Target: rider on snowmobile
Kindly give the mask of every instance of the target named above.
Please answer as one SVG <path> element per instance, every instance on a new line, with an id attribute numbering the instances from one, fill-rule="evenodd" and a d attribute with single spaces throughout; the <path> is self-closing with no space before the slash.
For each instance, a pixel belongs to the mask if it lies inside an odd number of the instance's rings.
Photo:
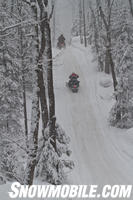
<path id="1" fill-rule="evenodd" d="M 74 72 L 69 76 L 69 80 L 70 78 L 68 85 L 69 83 L 69 87 L 73 87 L 71 86 L 76 85 L 79 87 L 79 80 L 76 80 L 80 77 L 75 73 Z"/>
<path id="2" fill-rule="evenodd" d="M 71 79 L 75 78 L 76 79 L 80 77 L 75 73 L 73 72 L 69 77 L 69 79 Z"/>
<path id="3" fill-rule="evenodd" d="M 65 47 L 66 46 L 65 43 L 65 38 L 63 34 L 61 34 L 58 38 L 57 48 L 58 47 L 60 49 Z"/>

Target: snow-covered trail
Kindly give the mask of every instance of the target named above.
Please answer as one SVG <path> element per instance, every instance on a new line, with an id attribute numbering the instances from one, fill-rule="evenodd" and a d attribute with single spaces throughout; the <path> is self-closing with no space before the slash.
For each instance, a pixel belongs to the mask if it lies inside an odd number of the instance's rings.
<path id="1" fill-rule="evenodd" d="M 70 176 L 69 181 L 72 184 L 97 184 L 101 185 L 108 184 L 133 184 L 132 175 L 133 163 L 129 163 L 130 160 L 126 159 L 119 149 L 119 141 L 115 140 L 109 131 L 109 128 L 103 125 L 102 118 L 103 111 L 100 108 L 97 96 L 97 86 L 96 73 L 94 63 L 92 63 L 92 56 L 90 51 L 88 56 L 83 48 L 78 48 L 74 45 L 66 49 L 61 59 L 63 63 L 60 67 L 56 67 L 55 74 L 56 111 L 57 115 L 57 120 L 71 137 L 71 146 L 73 153 L 72 157 L 75 162 L 75 168 Z M 73 72 L 78 73 L 80 78 L 80 89 L 78 93 L 74 94 L 65 86 L 65 82 L 68 78 L 68 76 Z"/>

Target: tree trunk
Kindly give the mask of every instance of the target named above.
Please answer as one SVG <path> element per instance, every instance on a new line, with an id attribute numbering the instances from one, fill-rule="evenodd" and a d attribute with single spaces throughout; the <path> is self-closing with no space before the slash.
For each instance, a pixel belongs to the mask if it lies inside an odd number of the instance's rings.
<path id="1" fill-rule="evenodd" d="M 89 7 L 91 11 L 92 15 L 92 22 L 94 26 L 94 39 L 96 52 L 98 61 L 98 67 L 100 71 L 103 71 L 103 65 L 102 60 L 100 54 L 99 45 L 100 41 L 99 43 L 100 38 L 99 35 L 101 33 L 97 33 L 99 32 L 99 30 L 96 23 L 96 17 L 93 9 L 92 8 L 90 2 L 89 5 L 90 3 Z M 98 24 L 99 26 L 99 21 Z"/>
<path id="2" fill-rule="evenodd" d="M 44 133 L 46 126 L 47 128 L 48 122 L 48 112 L 47 103 L 45 89 L 44 81 L 43 76 L 43 72 L 42 63 L 41 65 L 37 64 L 39 65 L 38 68 L 39 68 L 38 73 L 38 85 L 40 90 L 39 93 L 40 101 L 41 105 L 41 109 L 42 123 L 43 128 L 42 129 L 42 134 L 44 138 Z"/>
<path id="3" fill-rule="evenodd" d="M 83 19 L 84 33 L 84 43 L 85 47 L 87 47 L 87 43 L 86 32 L 86 25 L 85 12 L 85 0 L 83 0 Z"/>
<path id="4" fill-rule="evenodd" d="M 80 43 L 83 44 L 83 40 L 82 29 L 82 11 L 81 0 L 79 2 L 79 27 L 80 39 Z"/>
<path id="5" fill-rule="evenodd" d="M 110 61 L 108 48 L 106 47 L 105 60 L 105 66 L 104 70 L 106 74 L 110 74 Z"/>
<path id="6" fill-rule="evenodd" d="M 116 86 L 117 88 L 117 81 L 115 72 L 115 68 L 112 56 L 112 49 L 111 40 L 110 29 L 108 29 L 107 34 L 107 38 L 108 44 L 107 49 L 109 60 L 111 70 L 113 82 L 114 90 L 115 92 L 117 90 Z"/>
<path id="7" fill-rule="evenodd" d="M 38 24 L 35 28 L 36 36 L 36 48 L 38 56 L 37 57 L 37 68 L 38 74 L 37 72 L 38 80 L 38 86 L 40 90 L 39 93 L 40 100 L 41 106 L 42 125 L 43 126 L 42 133 L 44 138 L 44 133 L 46 126 L 47 128 L 48 120 L 48 109 L 47 104 L 46 93 L 44 81 L 43 68 L 43 56 L 45 48 L 45 44 L 44 29 L 44 25 L 43 14 L 41 9 L 40 17 L 41 25 L 40 23 L 41 39 L 41 44 L 39 49 L 39 35 Z M 37 8 L 35 7 L 33 7 L 34 17 L 36 20 L 36 21 L 38 20 L 37 13 Z"/>
<path id="8" fill-rule="evenodd" d="M 31 129 L 30 138 L 28 146 L 28 153 L 27 164 L 25 172 L 25 181 L 24 179 L 25 184 L 29 185 L 29 186 L 33 184 L 34 174 L 35 169 L 36 165 L 37 154 L 38 146 L 38 138 L 39 120 L 40 116 L 39 107 L 39 99 L 38 84 L 38 78 L 37 71 L 35 70 L 33 91 L 32 111 L 31 120 Z"/>
<path id="9" fill-rule="evenodd" d="M 35 47 L 37 55 L 36 56 L 36 67 L 34 73 L 33 95 L 32 107 L 31 126 L 31 132 L 30 136 L 28 154 L 27 165 L 25 173 L 25 184 L 29 185 L 33 185 L 34 173 L 37 162 L 37 158 L 38 142 L 38 137 L 39 123 L 40 115 L 39 104 L 39 100 L 40 98 L 42 113 L 42 119 L 44 119 L 45 111 L 42 109 L 46 108 L 47 103 L 46 105 L 42 104 L 45 102 L 46 104 L 45 88 L 43 78 L 42 61 L 42 57 L 44 50 L 43 50 L 45 43 L 41 44 L 41 48 L 39 52 L 39 41 L 38 25 L 36 25 L 35 28 Z M 36 3 L 32 5 L 33 17 L 36 21 L 37 19 L 37 7 Z M 43 129 L 45 125 L 46 124 L 43 124 Z M 42 122 L 46 122 L 45 120 Z M 38 89 L 39 87 L 39 91 Z"/>
<path id="10" fill-rule="evenodd" d="M 24 37 L 22 27 L 21 25 L 19 28 L 18 26 L 18 33 L 20 40 L 19 39 L 20 43 L 20 49 L 19 47 L 20 51 L 21 64 L 22 72 L 22 86 L 23 92 L 22 90 L 23 96 L 23 106 L 24 118 L 25 132 L 25 136 L 26 146 L 28 150 L 28 127 L 27 112 L 27 108 L 26 95 L 25 80 L 25 73 L 24 58 L 24 46 L 23 41 L 24 43 Z M 19 14 L 22 20 L 23 15 L 22 17 L 22 1 L 20 6 L 17 1 L 17 5 L 19 13 Z M 21 20 L 20 21 L 21 23 Z"/>
<path id="11" fill-rule="evenodd" d="M 55 125 L 56 121 L 55 114 L 55 98 L 54 94 L 53 77 L 53 71 L 52 67 L 53 68 L 52 56 L 51 39 L 50 26 L 48 20 L 46 20 L 45 25 L 45 32 L 46 36 L 45 34 L 46 40 L 46 51 L 45 51 L 47 58 L 47 72 L 48 88 L 49 105 L 49 125 L 50 131 L 51 143 L 53 146 L 56 152 L 56 138 Z"/>
<path id="12" fill-rule="evenodd" d="M 42 122 L 43 128 L 42 133 L 44 137 L 44 133 L 46 126 L 47 128 L 48 120 L 48 109 L 47 105 L 46 92 L 44 82 L 43 67 L 43 55 L 45 47 L 45 43 L 44 30 L 44 22 L 42 22 L 41 25 L 41 46 L 39 51 L 38 66 L 38 85 L 40 90 L 39 94 L 41 106 L 41 108 Z"/>
<path id="13" fill-rule="evenodd" d="M 42 47 L 40 51 L 39 58 L 40 63 L 42 62 L 41 57 L 42 59 L 43 53 L 45 54 L 47 63 L 47 74 L 48 90 L 49 108 L 49 128 L 50 134 L 51 142 L 56 152 L 56 138 L 55 125 L 56 121 L 55 114 L 55 99 L 54 95 L 53 78 L 53 71 L 52 66 L 53 68 L 52 55 L 51 37 L 51 33 L 49 21 L 47 9 L 48 5 L 48 1 L 46 0 L 44 0 L 44 2 L 41 0 L 37 0 L 39 8 L 40 8 L 40 17 L 41 23 L 40 28 L 42 36 Z M 44 48 L 45 48 L 45 52 L 44 53 Z M 43 20 L 44 19 L 46 20 Z"/>
<path id="14" fill-rule="evenodd" d="M 110 13 L 108 17 L 108 20 L 106 19 L 105 14 L 104 14 L 102 9 L 100 5 L 99 9 L 101 18 L 102 19 L 106 30 L 107 40 L 107 50 L 106 54 L 107 52 L 107 56 L 109 59 L 109 64 L 111 68 L 112 77 L 113 81 L 114 91 L 116 91 L 117 83 L 116 75 L 115 72 L 115 68 L 112 56 L 111 47 L 112 47 L 111 42 L 111 38 L 110 31 L 111 27 L 110 29 L 111 23 L 110 25 L 111 17 L 111 10 L 107 11 Z M 110 5 L 109 7 L 110 3 L 108 0 L 107 4 L 108 2 L 108 9 L 111 9 Z"/>
<path id="15" fill-rule="evenodd" d="M 114 91 L 118 90 L 117 89 L 117 81 L 115 72 L 115 68 L 114 63 L 112 57 L 111 49 L 109 47 L 108 51 L 110 63 L 111 70 L 113 81 Z M 117 98 L 117 97 L 116 96 L 116 98 Z"/>
<path id="16" fill-rule="evenodd" d="M 26 97 L 25 81 L 24 71 L 22 77 L 22 83 L 23 81 L 22 85 L 23 83 L 23 101 L 24 113 L 24 117 L 25 131 L 25 135 L 26 143 L 27 149 L 28 147 L 28 127 L 27 112 Z"/>
<path id="17" fill-rule="evenodd" d="M 44 18 L 46 19 L 42 21 L 44 22 L 40 24 L 42 25 L 41 27 L 42 35 L 45 39 L 45 52 L 44 52 L 46 57 L 47 67 L 47 76 L 48 90 L 49 108 L 49 128 L 50 136 L 51 140 L 50 141 L 53 146 L 56 152 L 56 136 L 55 125 L 56 121 L 55 114 L 55 98 L 54 94 L 53 77 L 53 67 L 52 54 L 51 37 L 51 33 L 49 21 L 48 14 L 47 10 L 48 4 L 47 0 L 44 1 L 45 9 L 42 2 L 38 0 L 38 6 L 39 4 L 42 19 Z"/>
<path id="18" fill-rule="evenodd" d="M 132 0 L 129 0 L 130 12 L 133 18 L 133 5 Z"/>
<path id="19" fill-rule="evenodd" d="M 55 46 L 56 32 L 56 10 L 55 12 L 56 6 L 56 2 L 55 0 L 54 6 L 53 19 L 53 39 L 52 37 L 53 46 Z"/>
<path id="20" fill-rule="evenodd" d="M 37 32 L 38 30 L 38 25 L 36 25 L 35 28 L 35 34 L 33 39 L 36 41 L 35 44 L 35 49 L 37 50 L 36 61 L 35 65 L 36 65 L 35 69 L 33 72 L 33 79 L 34 81 L 33 86 L 32 103 L 32 107 L 31 122 L 31 126 L 30 137 L 28 145 L 28 153 L 27 164 L 25 172 L 25 181 L 24 179 L 25 184 L 29 185 L 29 186 L 33 184 L 34 174 L 35 169 L 37 161 L 38 140 L 39 120 L 40 118 L 39 101 L 39 97 L 40 91 L 38 90 L 39 86 L 39 72 L 37 63 L 38 57 L 38 52 L 39 44 Z M 37 10 L 36 3 L 32 8 L 33 14 L 33 18 L 36 19 L 37 14 Z"/>

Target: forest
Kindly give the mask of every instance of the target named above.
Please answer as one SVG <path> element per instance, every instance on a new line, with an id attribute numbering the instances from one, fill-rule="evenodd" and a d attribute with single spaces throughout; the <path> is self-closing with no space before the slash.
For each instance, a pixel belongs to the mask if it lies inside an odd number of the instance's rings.
<path id="1" fill-rule="evenodd" d="M 67 178 L 66 170 L 74 170 L 75 163 L 71 157 L 71 138 L 68 132 L 62 126 L 59 120 L 57 122 L 56 113 L 55 83 L 54 72 L 56 69 L 55 61 L 65 49 L 58 50 L 59 52 L 54 58 L 53 51 L 57 48 L 56 44 L 61 31 L 57 30 L 58 22 L 56 16 L 58 12 L 57 5 L 59 0 L 0 0 L 0 177 L 3 181 L 17 181 L 23 184 L 32 185 L 35 179 L 41 179 L 41 181 L 50 183 L 55 185 L 64 183 Z M 68 0 L 69 5 L 72 11 L 71 27 L 67 27 L 71 33 L 70 37 L 66 39 L 66 49 L 72 45 L 73 38 L 78 38 L 81 46 L 85 48 L 90 48 L 93 55 L 93 59 L 97 66 L 97 71 L 108 75 L 111 77 L 110 81 L 104 82 L 103 87 L 109 87 L 111 83 L 113 87 L 113 97 L 114 103 L 109 113 L 108 120 L 109 126 L 125 130 L 133 127 L 133 1 L 131 0 Z M 31 103 L 29 105 L 29 98 Z"/>

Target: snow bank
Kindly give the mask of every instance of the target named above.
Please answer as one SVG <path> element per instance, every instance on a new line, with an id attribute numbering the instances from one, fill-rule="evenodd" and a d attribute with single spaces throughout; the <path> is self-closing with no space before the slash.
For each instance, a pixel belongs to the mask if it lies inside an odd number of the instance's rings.
<path id="1" fill-rule="evenodd" d="M 133 136 L 133 128 L 131 128 L 127 130 L 126 133 L 127 134 L 132 134 Z"/>
<path id="2" fill-rule="evenodd" d="M 105 77 L 100 80 L 100 85 L 103 87 L 107 88 L 111 86 L 112 86 L 112 81 L 109 79 L 111 78 Z"/>

